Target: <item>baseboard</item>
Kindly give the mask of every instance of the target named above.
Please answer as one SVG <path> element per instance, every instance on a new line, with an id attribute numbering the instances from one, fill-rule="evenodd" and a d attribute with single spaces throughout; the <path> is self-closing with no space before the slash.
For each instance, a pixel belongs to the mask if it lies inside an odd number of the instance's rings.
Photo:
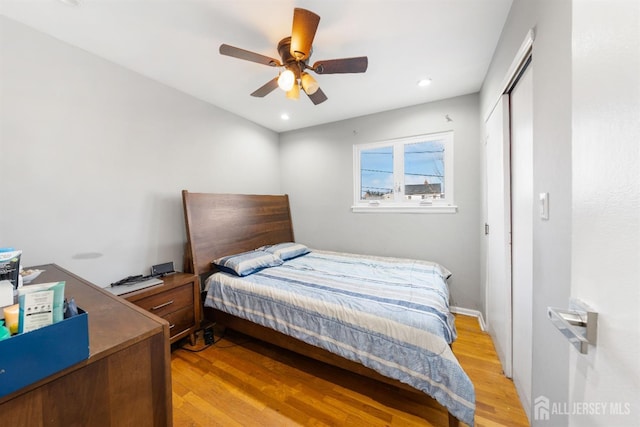
<path id="1" fill-rule="evenodd" d="M 479 324 L 482 331 L 486 331 L 486 326 L 481 312 L 477 310 L 469 309 L 461 307 L 451 306 L 450 311 L 455 314 L 459 314 L 464 315 L 475 317 L 478 319 Z"/>

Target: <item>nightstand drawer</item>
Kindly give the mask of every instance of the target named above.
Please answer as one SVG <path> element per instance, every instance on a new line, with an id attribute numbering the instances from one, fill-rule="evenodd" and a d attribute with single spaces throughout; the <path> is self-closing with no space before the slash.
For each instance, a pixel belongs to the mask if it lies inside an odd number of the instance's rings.
<path id="1" fill-rule="evenodd" d="M 177 272 L 162 278 L 163 284 L 136 291 L 124 295 L 125 299 L 141 308 L 167 320 L 170 325 L 169 337 L 171 344 L 188 336 L 192 345 L 196 342 L 195 332 L 199 328 L 201 315 L 200 300 L 200 287 L 198 275 Z"/>
<path id="2" fill-rule="evenodd" d="M 193 284 L 188 284 L 183 286 L 160 293 L 135 301 L 135 304 L 144 309 L 152 313 L 161 317 L 165 317 L 165 315 L 176 311 L 186 307 L 190 308 L 193 313 L 194 299 Z M 192 315 L 192 324 L 193 322 L 193 314 Z"/>
<path id="3" fill-rule="evenodd" d="M 182 309 L 166 315 L 162 317 L 169 322 L 170 328 L 170 338 L 194 326 L 194 315 L 193 306 Z"/>

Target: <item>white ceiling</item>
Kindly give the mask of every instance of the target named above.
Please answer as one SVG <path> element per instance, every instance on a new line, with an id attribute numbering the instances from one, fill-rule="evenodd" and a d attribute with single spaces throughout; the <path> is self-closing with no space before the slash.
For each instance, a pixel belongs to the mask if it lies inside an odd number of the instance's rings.
<path id="1" fill-rule="evenodd" d="M 79 7 L 69 6 L 61 0 L 0 0 L 0 14 L 6 16 L 159 82 L 239 115 L 275 131 L 280 132 L 471 93 L 479 91 L 513 0 L 189 0 L 79 0 Z M 279 40 L 290 35 L 294 7 L 301 7 L 317 13 L 321 18 L 314 42 L 311 63 L 318 60 L 368 55 L 369 67 L 365 74 L 315 75 L 316 79 L 329 100 L 315 107 L 303 93 L 298 101 L 289 100 L 279 88 L 264 98 L 250 97 L 250 93 L 277 75 L 277 69 L 255 63 L 220 55 L 217 48 L 224 43 L 279 59 L 276 48 Z M 432 85 L 420 89 L 416 82 L 422 78 L 432 78 Z M 291 117 L 284 122 L 280 116 L 286 112 Z"/>

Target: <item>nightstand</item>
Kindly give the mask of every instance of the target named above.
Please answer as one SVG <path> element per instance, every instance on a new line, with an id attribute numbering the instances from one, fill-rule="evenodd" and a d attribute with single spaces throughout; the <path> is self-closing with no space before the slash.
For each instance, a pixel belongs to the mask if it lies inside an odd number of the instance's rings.
<path id="1" fill-rule="evenodd" d="M 168 321 L 170 330 L 170 342 L 173 343 L 189 335 L 191 345 L 195 345 L 196 339 L 195 332 L 199 329 L 201 317 L 200 300 L 200 290 L 199 279 L 197 275 L 184 273 L 174 273 L 160 278 L 164 284 L 143 289 L 122 295 L 126 300 Z"/>

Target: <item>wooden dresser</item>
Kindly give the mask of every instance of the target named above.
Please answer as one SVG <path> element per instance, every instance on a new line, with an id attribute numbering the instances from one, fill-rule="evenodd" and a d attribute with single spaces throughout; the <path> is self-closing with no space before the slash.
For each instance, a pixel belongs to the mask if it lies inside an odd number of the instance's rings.
<path id="1" fill-rule="evenodd" d="M 32 267 L 45 270 L 33 283 L 41 283 L 65 280 L 65 296 L 74 298 L 78 306 L 88 313 L 90 358 L 0 399 L 0 418 L 3 425 L 15 427 L 65 426 L 172 426 L 172 416 L 169 323 L 55 265 Z"/>

